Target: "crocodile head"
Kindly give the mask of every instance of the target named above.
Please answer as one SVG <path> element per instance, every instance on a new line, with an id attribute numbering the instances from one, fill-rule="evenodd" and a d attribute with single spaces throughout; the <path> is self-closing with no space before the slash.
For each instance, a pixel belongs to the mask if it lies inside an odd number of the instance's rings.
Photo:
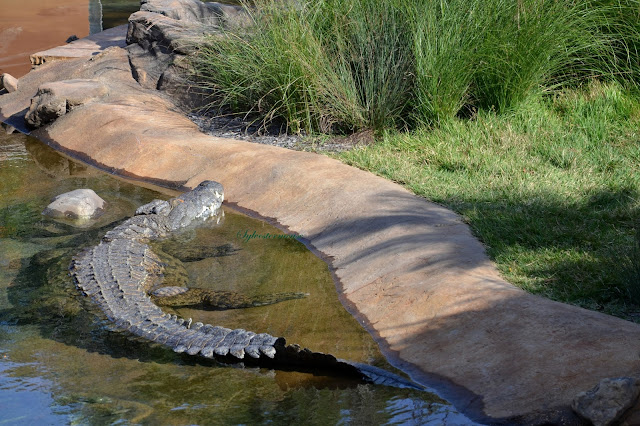
<path id="1" fill-rule="evenodd" d="M 224 198 L 224 191 L 223 187 L 220 183 L 213 181 L 203 181 L 193 190 L 168 201 L 155 200 L 141 207 L 136 211 L 136 215 L 154 215 L 165 217 L 165 222 L 169 230 L 174 231 L 188 226 L 195 220 L 203 220 L 218 214 Z"/>

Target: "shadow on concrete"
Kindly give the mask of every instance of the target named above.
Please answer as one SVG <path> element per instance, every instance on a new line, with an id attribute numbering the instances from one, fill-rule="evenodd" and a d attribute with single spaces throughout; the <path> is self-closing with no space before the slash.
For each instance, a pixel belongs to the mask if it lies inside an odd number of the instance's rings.
<path id="1" fill-rule="evenodd" d="M 361 244 L 362 249 L 337 260 L 333 267 L 340 268 L 352 263 L 363 261 L 378 265 L 382 276 L 394 269 L 412 272 L 425 269 L 438 270 L 445 268 L 460 271 L 469 271 L 488 264 L 485 249 L 492 258 L 505 260 L 522 253 L 545 257 L 547 261 L 521 265 L 521 274 L 531 278 L 531 291 L 567 302 L 602 310 L 607 303 L 629 304 L 627 291 L 635 231 L 640 215 L 637 207 L 640 195 L 635 187 L 595 191 L 578 204 L 571 204 L 562 199 L 552 203 L 530 200 L 523 202 L 506 202 L 498 200 L 472 200 L 463 206 L 464 212 L 473 209 L 473 225 L 482 230 L 483 244 L 477 241 L 460 218 L 441 208 L 430 208 L 421 200 L 412 195 L 395 192 L 379 194 L 375 202 L 386 207 L 378 213 L 338 223 L 308 237 L 315 247 L 329 246 L 339 241 Z M 619 244 L 621 230 L 626 233 L 625 244 Z M 586 304 L 585 300 L 595 300 L 595 303 Z"/>

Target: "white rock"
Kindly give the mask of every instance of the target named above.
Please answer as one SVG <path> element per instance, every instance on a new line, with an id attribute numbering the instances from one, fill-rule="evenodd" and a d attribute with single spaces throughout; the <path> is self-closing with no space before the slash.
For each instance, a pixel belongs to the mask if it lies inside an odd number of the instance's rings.
<path id="1" fill-rule="evenodd" d="M 105 201 L 101 198 L 91 189 L 79 189 L 59 195 L 54 198 L 53 202 L 46 207 L 42 214 L 56 218 L 87 219 L 94 218 L 100 215 L 104 211 Z"/>
<path id="2" fill-rule="evenodd" d="M 17 91 L 18 87 L 18 79 L 17 79 L 9 74 L 7 73 L 3 73 L 0 79 L 3 88 L 7 90 L 8 94 L 9 93 Z"/>

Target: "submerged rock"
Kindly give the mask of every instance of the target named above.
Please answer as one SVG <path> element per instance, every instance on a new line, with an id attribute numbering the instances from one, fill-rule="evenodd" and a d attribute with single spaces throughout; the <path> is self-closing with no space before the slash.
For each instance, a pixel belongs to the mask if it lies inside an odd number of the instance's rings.
<path id="1" fill-rule="evenodd" d="M 36 166 L 49 176 L 57 180 L 67 179 L 68 178 L 86 177 L 93 176 L 99 172 L 82 164 L 64 157 L 52 148 L 34 139 L 27 139 L 25 142 L 25 147 L 34 161 Z"/>
<path id="2" fill-rule="evenodd" d="M 4 73 L 0 78 L 0 89 L 4 88 L 9 93 L 14 92 L 18 90 L 18 79 L 17 79 L 9 74 L 8 73 Z"/>
<path id="3" fill-rule="evenodd" d="M 581 416 L 591 422 L 596 426 L 606 426 L 614 424 L 626 411 L 634 405 L 640 394 L 640 382 L 638 379 L 629 377 L 621 377 L 619 378 L 608 378 L 601 381 L 591 390 L 578 394 L 574 400 L 572 406 L 573 410 Z"/>
<path id="4" fill-rule="evenodd" d="M 105 201 L 101 198 L 91 189 L 79 189 L 62 194 L 55 197 L 53 202 L 46 207 L 42 214 L 56 218 L 89 219 L 97 217 L 104 211 Z"/>

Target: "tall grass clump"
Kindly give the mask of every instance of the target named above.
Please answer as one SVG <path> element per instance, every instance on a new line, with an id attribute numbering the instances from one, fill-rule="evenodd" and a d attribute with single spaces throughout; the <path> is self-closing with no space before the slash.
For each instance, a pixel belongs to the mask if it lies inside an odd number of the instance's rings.
<path id="1" fill-rule="evenodd" d="M 606 58 L 614 63 L 615 74 L 614 78 L 618 80 L 625 80 L 636 86 L 640 86 L 640 0 L 591 0 L 590 7 L 604 10 L 605 19 L 601 20 L 599 31 L 610 38 L 615 56 Z"/>
<path id="2" fill-rule="evenodd" d="M 293 131 L 311 126 L 312 114 L 317 108 L 318 96 L 306 75 L 306 68 L 299 58 L 313 58 L 320 55 L 318 41 L 304 28 L 304 24 L 297 18 L 297 10 L 266 5 L 261 10 L 251 11 L 252 24 L 247 28 L 240 28 L 220 34 L 214 33 L 206 38 L 193 62 L 199 85 L 211 93 L 212 106 L 228 108 L 234 111 L 259 114 L 267 121 L 275 117 L 284 118 Z"/>
<path id="3" fill-rule="evenodd" d="M 474 109 L 480 108 L 503 111 L 515 108 L 527 97 L 578 84 L 592 77 L 612 76 L 619 80 L 633 78 L 634 59 L 637 74 L 638 27 L 639 17 L 629 18 L 631 12 L 638 3 L 634 0 L 622 2 L 595 2 L 528 0 L 472 0 L 422 1 L 414 0 L 412 19 L 417 86 L 416 91 L 416 113 L 427 122 L 436 122 L 455 116 L 464 107 Z"/>
<path id="4" fill-rule="evenodd" d="M 402 124 L 412 84 L 411 73 L 412 58 L 408 36 L 401 10 L 394 1 L 387 2 L 384 8 L 379 8 L 376 2 L 361 0 L 342 2 L 334 0 L 290 4 L 271 0 L 259 0 L 253 7 L 245 6 L 253 23 L 249 27 L 208 36 L 193 63 L 199 83 L 212 93 L 212 98 L 217 106 L 227 106 L 236 111 L 259 114 L 267 121 L 277 118 L 285 119 L 290 130 L 335 131 L 348 132 L 368 128 L 378 129 Z"/>
<path id="5" fill-rule="evenodd" d="M 216 33 L 207 38 L 193 61 L 196 80 L 211 92 L 214 105 L 238 112 L 253 113 L 265 120 L 283 119 L 291 131 L 347 132 L 398 127 L 432 126 L 479 109 L 505 111 L 518 107 L 526 98 L 577 85 L 594 77 L 639 84 L 640 58 L 640 0 L 314 0 L 257 0 L 244 8 L 251 17 L 252 25 Z"/>
<path id="6" fill-rule="evenodd" d="M 473 77 L 477 70 L 477 49 L 483 42 L 485 29 L 480 28 L 476 11 L 483 0 L 467 0 L 429 1 L 425 0 L 413 3 L 410 19 L 412 36 L 416 85 L 414 93 L 414 111 L 417 121 L 428 124 L 451 118 L 465 105 L 471 103 Z"/>
<path id="7" fill-rule="evenodd" d="M 599 31 L 604 15 L 602 8 L 589 7 L 586 2 L 528 0 L 509 1 L 497 0 L 482 3 L 480 15 L 486 29 L 483 41 L 478 50 L 476 59 L 477 69 L 474 79 L 474 96 L 479 107 L 492 108 L 501 111 L 515 107 L 531 94 L 546 92 L 555 88 L 572 84 L 588 76 L 606 74 L 610 72 L 608 65 L 603 59 L 613 54 L 608 38 Z"/>

